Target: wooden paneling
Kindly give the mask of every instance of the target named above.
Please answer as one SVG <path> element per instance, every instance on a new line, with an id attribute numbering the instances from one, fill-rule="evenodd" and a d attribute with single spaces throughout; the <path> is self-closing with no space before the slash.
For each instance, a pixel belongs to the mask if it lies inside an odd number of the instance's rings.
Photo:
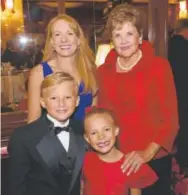
<path id="1" fill-rule="evenodd" d="M 57 0 L 57 4 L 58 14 L 62 14 L 65 13 L 66 10 L 65 5 L 65 0 Z"/>
<path id="2" fill-rule="evenodd" d="M 156 55 L 167 57 L 167 53 L 168 37 L 168 0 L 150 0 L 148 6 L 148 34 L 149 40 L 153 43 L 155 50 Z"/>
<path id="3" fill-rule="evenodd" d="M 17 111 L 15 112 L 1 113 L 1 142 L 7 142 L 9 137 L 10 137 L 13 131 L 17 128 L 26 124 L 27 122 L 27 113 L 25 112 Z M 4 144 L 5 143 L 1 144 L 4 145 Z"/>

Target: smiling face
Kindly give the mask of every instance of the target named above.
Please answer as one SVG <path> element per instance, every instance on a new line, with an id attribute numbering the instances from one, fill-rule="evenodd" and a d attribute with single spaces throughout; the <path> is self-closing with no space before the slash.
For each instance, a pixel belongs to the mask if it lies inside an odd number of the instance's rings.
<path id="1" fill-rule="evenodd" d="M 77 94 L 77 87 L 76 87 L 74 82 L 68 81 L 64 81 L 63 83 L 44 89 L 42 93 L 41 103 L 42 107 L 46 109 L 48 113 L 48 114 L 60 122 L 65 122 L 73 113 L 76 107 L 79 103 L 79 98 Z"/>
<path id="2" fill-rule="evenodd" d="M 52 27 L 52 32 L 51 43 L 53 48 L 59 56 L 64 57 L 74 56 L 80 44 L 80 39 L 78 38 L 73 30 L 73 29 L 69 23 L 61 19 L 55 22 Z"/>
<path id="3" fill-rule="evenodd" d="M 114 46 L 116 50 L 119 55 L 125 58 L 129 58 L 133 56 L 137 53 L 139 49 L 140 39 L 142 38 L 138 32 L 135 26 L 130 22 L 126 22 L 121 25 L 117 25 L 115 29 L 112 32 L 112 39 Z"/>
<path id="4" fill-rule="evenodd" d="M 116 127 L 112 118 L 109 114 L 105 113 L 101 113 L 103 114 L 94 114 L 90 116 L 86 119 L 84 124 L 85 126 L 85 134 L 84 136 L 86 140 L 91 146 L 92 148 L 102 155 L 106 154 L 110 154 L 115 148 L 116 136 L 118 135 L 119 131 L 120 130 Z"/>

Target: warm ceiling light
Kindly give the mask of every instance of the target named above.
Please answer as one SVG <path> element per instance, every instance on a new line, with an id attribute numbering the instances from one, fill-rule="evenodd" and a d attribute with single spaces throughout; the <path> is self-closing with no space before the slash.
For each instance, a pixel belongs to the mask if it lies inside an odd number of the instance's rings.
<path id="1" fill-rule="evenodd" d="M 181 12 L 182 11 L 186 10 L 186 1 L 180 1 L 179 4 Z"/>
<path id="2" fill-rule="evenodd" d="M 179 14 L 179 18 L 186 18 L 187 16 L 187 2 L 185 1 L 180 1 L 179 4 L 179 10 L 180 8 Z"/>
<path id="3" fill-rule="evenodd" d="M 6 9 L 12 10 L 13 8 L 13 0 L 6 0 L 5 5 Z"/>

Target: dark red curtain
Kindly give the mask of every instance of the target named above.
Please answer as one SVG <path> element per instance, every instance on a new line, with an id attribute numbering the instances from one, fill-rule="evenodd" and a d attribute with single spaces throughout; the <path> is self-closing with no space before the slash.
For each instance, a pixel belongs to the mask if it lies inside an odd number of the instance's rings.
<path id="1" fill-rule="evenodd" d="M 5 8 L 5 0 L 1 0 L 1 8 L 3 12 Z"/>

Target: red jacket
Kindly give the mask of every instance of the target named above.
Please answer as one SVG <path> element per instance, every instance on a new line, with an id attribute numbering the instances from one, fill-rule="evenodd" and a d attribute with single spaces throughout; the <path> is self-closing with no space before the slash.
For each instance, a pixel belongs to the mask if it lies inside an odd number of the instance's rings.
<path id="1" fill-rule="evenodd" d="M 163 147 L 157 155 L 156 157 L 160 157 L 165 155 L 171 151 L 172 145 L 178 130 L 178 119 L 177 106 L 176 93 L 172 74 L 168 60 L 155 56 L 151 44 L 144 41 L 141 48 L 143 56 L 136 66 L 129 72 L 121 73 L 116 72 L 116 66 L 117 54 L 115 50 L 111 50 L 106 59 L 105 63 L 99 67 L 97 73 L 99 85 L 99 92 L 98 99 L 99 105 L 110 109 L 114 111 L 118 119 L 121 131 L 120 134 L 120 149 L 125 153 L 135 150 L 142 150 L 146 148 L 149 143 L 153 142 L 157 143 Z"/>

